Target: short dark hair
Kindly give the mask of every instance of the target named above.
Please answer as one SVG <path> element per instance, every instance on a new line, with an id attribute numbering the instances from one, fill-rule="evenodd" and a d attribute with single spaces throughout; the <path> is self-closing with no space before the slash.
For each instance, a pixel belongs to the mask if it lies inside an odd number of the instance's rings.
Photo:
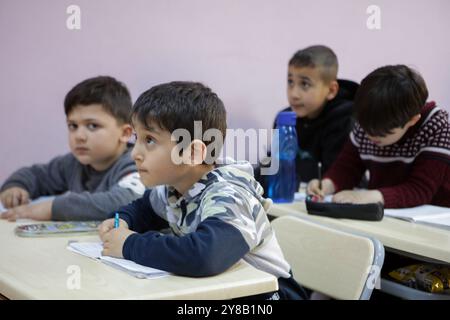
<path id="1" fill-rule="evenodd" d="M 226 119 L 226 111 L 223 103 L 217 95 L 209 88 L 198 82 L 186 82 L 178 81 L 158 85 L 153 87 L 141 94 L 133 106 L 132 117 L 136 119 L 147 127 L 149 127 L 149 123 L 153 122 L 161 128 L 171 133 L 177 129 L 187 129 L 192 137 L 194 137 L 194 121 L 202 121 L 202 132 L 211 129 L 218 129 L 221 133 L 224 140 L 227 126 Z M 213 141 L 205 141 L 201 140 L 207 145 Z"/>
<path id="2" fill-rule="evenodd" d="M 322 80 L 326 83 L 337 79 L 338 65 L 338 59 L 333 50 L 326 46 L 322 45 L 315 45 L 303 49 L 296 52 L 289 61 L 289 66 L 300 67 L 304 67 L 319 68 Z"/>
<path id="3" fill-rule="evenodd" d="M 424 80 L 418 72 L 404 65 L 388 65 L 377 69 L 372 72 L 363 79 L 355 97 L 355 114 L 357 120 L 366 133 L 372 136 L 384 136 L 392 132 L 392 129 L 402 127 L 416 115 L 420 113 L 428 97 L 428 91 Z"/>
<path id="4" fill-rule="evenodd" d="M 125 85 L 114 78 L 109 76 L 97 76 L 83 81 L 74 86 L 67 94 L 64 101 L 64 106 L 66 117 L 77 105 L 86 106 L 92 104 L 101 104 L 105 110 L 115 117 L 119 123 L 129 123 L 132 104 L 130 93 Z"/>

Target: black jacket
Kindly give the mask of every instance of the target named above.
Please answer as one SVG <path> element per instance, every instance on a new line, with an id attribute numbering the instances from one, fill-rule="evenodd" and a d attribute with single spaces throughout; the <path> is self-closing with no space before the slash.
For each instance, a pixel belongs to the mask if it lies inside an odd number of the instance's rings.
<path id="1" fill-rule="evenodd" d="M 318 177 L 317 163 L 322 161 L 322 170 L 324 174 L 336 158 L 348 136 L 354 122 L 353 117 L 353 101 L 356 91 L 359 86 L 357 83 L 347 80 L 338 80 L 339 86 L 339 91 L 335 98 L 327 102 L 321 114 L 316 119 L 297 118 L 296 125 L 299 149 L 297 156 L 297 181 L 307 182 Z M 281 111 L 291 111 L 290 106 Z"/>

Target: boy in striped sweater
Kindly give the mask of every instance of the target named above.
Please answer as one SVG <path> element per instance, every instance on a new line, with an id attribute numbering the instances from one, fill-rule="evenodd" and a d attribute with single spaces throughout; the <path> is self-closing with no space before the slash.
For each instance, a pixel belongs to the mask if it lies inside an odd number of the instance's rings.
<path id="1" fill-rule="evenodd" d="M 350 134 L 350 138 L 344 146 L 336 161 L 326 173 L 319 189 L 319 182 L 316 178 L 308 184 L 308 193 L 322 197 L 328 194 L 335 194 L 332 201 L 340 203 L 359 203 L 382 202 L 386 208 L 397 208 L 410 207 L 428 204 L 450 207 L 450 128 L 447 111 L 441 109 L 433 102 L 427 102 L 428 90 L 422 77 L 415 71 L 403 65 L 395 65 L 378 68 L 367 76 L 362 82 L 355 99 L 355 108 L 357 123 Z M 359 191 L 353 190 L 367 169 L 370 175 L 368 189 Z"/>

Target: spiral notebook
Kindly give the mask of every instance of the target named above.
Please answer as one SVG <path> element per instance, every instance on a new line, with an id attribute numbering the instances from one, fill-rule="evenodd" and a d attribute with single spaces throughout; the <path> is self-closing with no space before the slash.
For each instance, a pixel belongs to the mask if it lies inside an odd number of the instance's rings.
<path id="1" fill-rule="evenodd" d="M 138 264 L 130 260 L 123 259 L 106 256 L 102 256 L 103 246 L 101 242 L 69 242 L 67 248 L 69 250 L 87 257 L 98 260 L 110 266 L 123 271 L 133 276 L 138 278 L 145 279 L 158 278 L 171 274 L 165 271 L 144 266 Z"/>

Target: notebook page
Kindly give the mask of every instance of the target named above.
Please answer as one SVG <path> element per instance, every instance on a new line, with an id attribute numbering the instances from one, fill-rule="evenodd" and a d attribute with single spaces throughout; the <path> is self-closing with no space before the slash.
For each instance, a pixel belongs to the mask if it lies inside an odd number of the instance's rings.
<path id="1" fill-rule="evenodd" d="M 136 276 L 141 277 L 151 278 L 163 276 L 170 274 L 165 271 L 144 266 L 136 263 L 130 260 L 123 259 L 106 256 L 102 256 L 101 259 L 102 261 L 106 261 L 107 263 L 116 265 L 122 269 L 124 269 L 132 273 Z"/>
<path id="2" fill-rule="evenodd" d="M 437 217 L 437 218 L 443 215 L 450 214 L 450 208 L 436 206 L 430 205 L 423 205 L 416 207 L 411 208 L 395 209 L 385 209 L 384 212 L 385 215 L 388 216 L 402 219 L 416 221 L 424 219 L 422 218 L 428 219 L 432 217 L 434 218 Z"/>
<path id="3" fill-rule="evenodd" d="M 107 264 L 111 266 L 116 267 L 133 275 L 140 278 L 152 278 L 164 276 L 170 274 L 165 271 L 144 266 L 136 263 L 130 260 L 123 259 L 106 256 L 102 256 L 101 253 L 103 249 L 103 246 L 101 242 L 72 242 L 68 244 L 67 249 L 85 256 L 103 261 Z"/>
<path id="4" fill-rule="evenodd" d="M 68 244 L 67 249 L 69 250 L 80 254 L 91 258 L 98 259 L 102 256 L 101 253 L 103 249 L 103 246 L 101 242 L 72 242 Z"/>
<path id="5" fill-rule="evenodd" d="M 431 215 L 430 217 L 422 217 L 416 218 L 416 221 L 420 223 L 424 223 L 439 227 L 450 229 L 450 213 L 448 214 L 443 214 L 439 216 L 433 215 L 435 216 Z"/>

